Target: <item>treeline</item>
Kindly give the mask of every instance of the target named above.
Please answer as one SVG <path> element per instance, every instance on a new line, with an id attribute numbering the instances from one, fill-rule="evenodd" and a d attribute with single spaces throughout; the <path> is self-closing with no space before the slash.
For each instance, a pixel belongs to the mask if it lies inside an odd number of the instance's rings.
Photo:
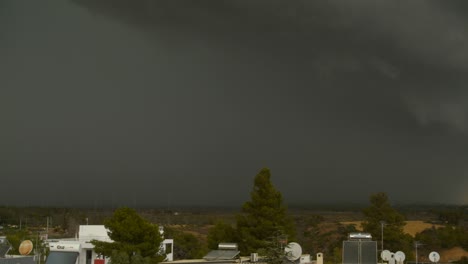
<path id="1" fill-rule="evenodd" d="M 326 263 L 341 263 L 342 243 L 350 232 L 356 232 L 356 226 L 341 223 L 343 216 L 338 213 L 336 219 L 332 220 L 318 213 L 299 213 L 292 215 L 284 205 L 282 195 L 272 184 L 270 180 L 271 175 L 269 169 L 262 169 L 255 178 L 250 200 L 244 203 L 239 211 L 205 211 L 179 212 L 175 210 L 141 209 L 137 212 L 146 221 L 164 226 L 166 238 L 174 238 L 174 255 L 176 259 L 201 258 L 211 249 L 216 249 L 219 242 L 236 242 L 244 255 L 257 252 L 268 256 L 272 262 L 281 257 L 276 249 L 291 241 L 297 242 L 303 246 L 305 252 L 313 256 L 319 252 L 324 253 Z M 419 259 L 423 260 L 430 251 L 439 251 L 458 246 L 468 250 L 468 207 L 439 205 L 434 207 L 418 206 L 393 206 L 385 193 L 376 193 L 369 196 L 369 206 L 358 209 L 359 213 L 354 213 L 353 218 L 360 217 L 363 221 L 364 232 L 369 232 L 380 245 L 381 234 L 383 231 L 385 248 L 395 252 L 401 250 L 407 254 L 407 260 L 414 260 L 414 243 L 417 241 L 425 246 L 418 249 Z M 67 208 L 38 208 L 0 207 L 0 234 L 7 235 L 15 244 L 28 237 L 35 238 L 49 223 L 49 237 L 75 237 L 79 225 L 88 224 L 102 224 L 113 215 L 115 210 Z M 413 237 L 403 232 L 403 228 L 408 217 L 419 219 L 423 218 L 432 224 L 443 224 L 441 228 L 434 227 L 425 230 Z"/>

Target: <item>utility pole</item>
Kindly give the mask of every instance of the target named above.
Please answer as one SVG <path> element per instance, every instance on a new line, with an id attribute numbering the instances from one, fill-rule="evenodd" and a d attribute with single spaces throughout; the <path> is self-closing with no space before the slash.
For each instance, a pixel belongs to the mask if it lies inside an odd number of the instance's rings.
<path id="1" fill-rule="evenodd" d="M 383 240 L 383 230 L 385 223 L 386 222 L 382 220 L 381 222 L 380 220 L 381 228 L 381 251 L 382 253 L 384 249 Z"/>
<path id="2" fill-rule="evenodd" d="M 414 243 L 415 247 L 415 255 L 416 253 L 415 260 L 415 264 L 418 264 L 418 246 L 422 245 L 424 245 L 419 242 L 419 241 L 415 241 Z"/>
<path id="3" fill-rule="evenodd" d="M 40 253 L 38 249 L 38 244 L 40 231 L 39 233 L 38 231 L 37 236 L 36 242 L 35 249 L 36 260 L 38 264 L 40 263 Z"/>

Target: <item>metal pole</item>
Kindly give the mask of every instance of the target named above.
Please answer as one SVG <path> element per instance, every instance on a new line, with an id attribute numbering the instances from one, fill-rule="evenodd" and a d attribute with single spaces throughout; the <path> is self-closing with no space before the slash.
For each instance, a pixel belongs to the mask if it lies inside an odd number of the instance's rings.
<path id="1" fill-rule="evenodd" d="M 380 221 L 381 227 L 381 251 L 382 253 L 384 249 L 383 240 L 383 228 L 385 224 L 385 221 Z"/>
<path id="2" fill-rule="evenodd" d="M 39 254 L 38 245 L 39 235 L 39 231 L 37 234 L 36 247 L 35 245 L 36 258 L 36 262 L 39 264 Z"/>
<path id="3" fill-rule="evenodd" d="M 415 255 L 416 253 L 415 260 L 415 264 L 418 264 L 418 250 L 417 250 L 419 245 L 422 245 L 417 241 L 414 242 L 415 246 Z"/>
<path id="4" fill-rule="evenodd" d="M 418 255 L 417 248 L 418 246 L 416 241 L 415 246 L 415 255 L 416 253 L 415 259 L 415 263 L 417 264 L 418 262 Z"/>
<path id="5" fill-rule="evenodd" d="M 381 252 L 383 252 L 383 222 L 381 222 Z"/>

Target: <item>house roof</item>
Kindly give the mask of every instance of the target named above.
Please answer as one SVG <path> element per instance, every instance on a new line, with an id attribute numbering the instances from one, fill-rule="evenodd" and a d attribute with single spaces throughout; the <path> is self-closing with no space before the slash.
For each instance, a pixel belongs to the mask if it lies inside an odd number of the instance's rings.
<path id="1" fill-rule="evenodd" d="M 75 264 L 79 255 L 78 252 L 65 252 L 51 251 L 48 257 L 47 256 L 46 264 Z"/>
<path id="2" fill-rule="evenodd" d="M 231 260 L 235 258 L 239 255 L 240 251 L 236 250 L 211 250 L 207 255 L 203 257 L 206 260 Z"/>
<path id="3" fill-rule="evenodd" d="M 79 228 L 79 240 L 82 241 L 89 241 L 93 239 L 110 242 L 111 240 L 108 235 L 108 231 L 105 227 L 104 225 L 80 225 Z"/>
<path id="4" fill-rule="evenodd" d="M 23 257 L 5 258 L 0 258 L 0 264 L 36 264 L 35 260 L 34 262 L 34 257 L 30 256 L 32 257 Z"/>

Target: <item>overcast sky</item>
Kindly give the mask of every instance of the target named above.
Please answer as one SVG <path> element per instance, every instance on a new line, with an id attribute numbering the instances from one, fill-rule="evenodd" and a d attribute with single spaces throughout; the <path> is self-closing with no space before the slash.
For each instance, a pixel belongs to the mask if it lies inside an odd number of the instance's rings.
<path id="1" fill-rule="evenodd" d="M 468 203 L 468 4 L 464 1 L 384 1 L 380 0 L 326 1 L 248 1 L 54 0 L 40 1 L 0 0 L 0 205 L 84 206 L 237 206 L 248 200 L 255 176 L 262 167 L 271 168 L 273 184 L 283 193 L 287 205 L 366 202 L 371 193 L 383 191 L 396 203 Z"/>

